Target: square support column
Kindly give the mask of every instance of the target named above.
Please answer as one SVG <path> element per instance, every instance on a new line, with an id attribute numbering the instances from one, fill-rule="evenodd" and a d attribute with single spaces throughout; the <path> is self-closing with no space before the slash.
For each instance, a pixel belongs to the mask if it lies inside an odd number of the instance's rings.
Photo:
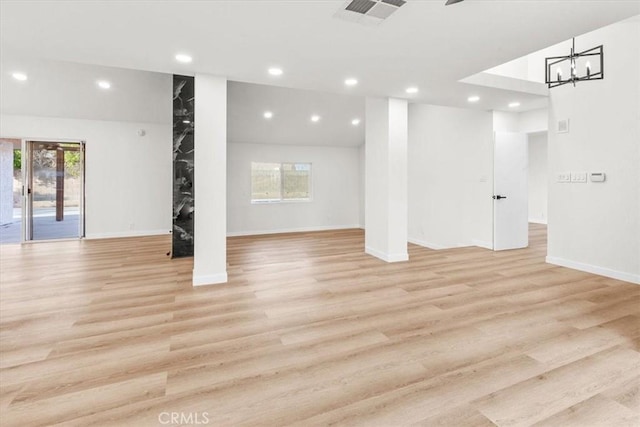
<path id="1" fill-rule="evenodd" d="M 408 133 L 408 105 L 406 100 L 383 98 L 366 98 L 365 172 L 365 252 L 388 262 L 408 261 L 407 242 L 407 155 Z"/>
<path id="2" fill-rule="evenodd" d="M 195 89 L 194 190 L 196 197 L 194 232 L 194 257 L 193 286 L 221 283 L 227 282 L 226 261 L 226 207 L 227 123 L 227 79 L 204 74 L 195 74 Z"/>

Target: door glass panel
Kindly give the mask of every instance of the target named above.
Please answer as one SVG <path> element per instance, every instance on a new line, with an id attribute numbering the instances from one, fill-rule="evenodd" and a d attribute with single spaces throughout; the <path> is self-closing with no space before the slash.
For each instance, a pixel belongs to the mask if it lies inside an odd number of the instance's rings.
<path id="1" fill-rule="evenodd" d="M 31 152 L 31 240 L 42 240 L 76 238 L 81 237 L 81 217 L 83 170 L 81 144 L 69 143 L 57 143 L 33 142 Z"/>
<path id="2" fill-rule="evenodd" d="M 21 163 L 22 159 L 21 152 L 21 139 L 16 139 L 0 138 L 0 243 L 20 243 L 22 238 L 21 235 L 21 222 L 22 184 Z"/>

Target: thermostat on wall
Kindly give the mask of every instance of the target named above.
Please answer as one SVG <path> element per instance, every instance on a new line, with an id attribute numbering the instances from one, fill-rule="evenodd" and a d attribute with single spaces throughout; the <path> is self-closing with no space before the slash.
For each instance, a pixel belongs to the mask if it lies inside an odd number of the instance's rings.
<path id="1" fill-rule="evenodd" d="M 557 123 L 557 132 L 560 133 L 568 133 L 569 131 L 569 119 L 562 119 L 564 120 L 559 120 Z"/>
<path id="2" fill-rule="evenodd" d="M 590 173 L 590 181 L 593 182 L 604 182 L 606 178 L 606 174 L 603 172 L 594 172 Z"/>

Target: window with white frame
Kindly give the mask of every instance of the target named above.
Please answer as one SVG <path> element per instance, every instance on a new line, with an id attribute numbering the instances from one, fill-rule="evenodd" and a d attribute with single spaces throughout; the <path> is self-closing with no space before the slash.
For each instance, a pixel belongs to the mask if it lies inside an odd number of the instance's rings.
<path id="1" fill-rule="evenodd" d="M 270 163 L 252 162 L 251 167 L 251 203 L 294 201 L 307 201 L 311 200 L 311 163 Z"/>

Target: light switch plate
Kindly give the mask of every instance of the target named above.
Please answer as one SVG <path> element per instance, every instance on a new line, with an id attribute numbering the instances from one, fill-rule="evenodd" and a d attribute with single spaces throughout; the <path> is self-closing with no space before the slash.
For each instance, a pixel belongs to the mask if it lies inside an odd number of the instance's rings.
<path id="1" fill-rule="evenodd" d="M 571 173 L 569 172 L 561 172 L 557 173 L 556 181 L 559 183 L 567 183 L 571 182 Z"/>
<path id="2" fill-rule="evenodd" d="M 576 183 L 586 183 L 587 181 L 587 173 L 585 172 L 571 172 L 571 182 Z"/>

